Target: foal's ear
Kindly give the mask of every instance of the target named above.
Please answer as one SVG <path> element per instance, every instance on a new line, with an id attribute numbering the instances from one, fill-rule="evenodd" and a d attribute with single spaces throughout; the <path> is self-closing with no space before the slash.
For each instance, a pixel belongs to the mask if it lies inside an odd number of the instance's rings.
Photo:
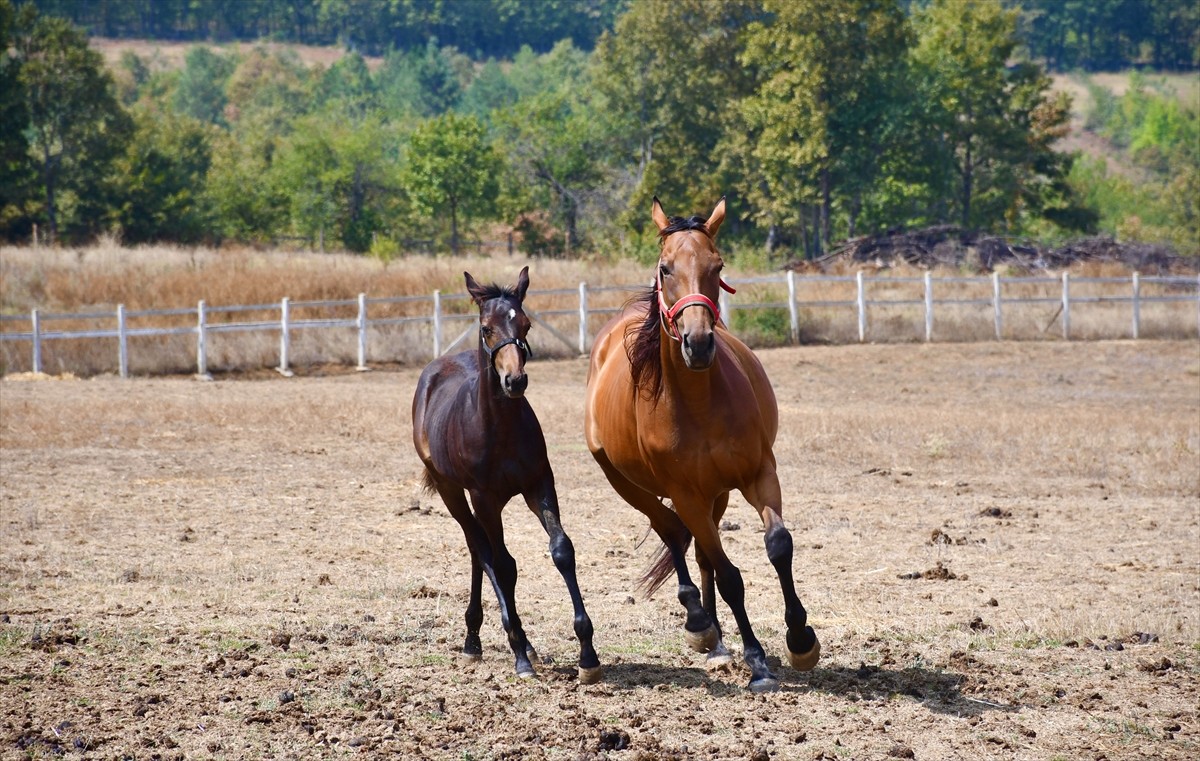
<path id="1" fill-rule="evenodd" d="M 517 287 L 517 295 L 519 300 L 523 301 L 526 295 L 529 285 L 528 266 L 526 266 L 519 272 Z"/>
<path id="2" fill-rule="evenodd" d="M 469 273 L 464 271 L 466 287 L 468 292 L 475 304 L 481 306 L 484 300 L 485 290 Z"/>
<path id="3" fill-rule="evenodd" d="M 663 210 L 659 200 L 656 196 L 653 198 L 652 211 L 652 218 L 660 232 L 669 225 L 669 219 Z"/>
<path id="4" fill-rule="evenodd" d="M 715 239 L 717 232 L 725 217 L 725 208 L 726 206 L 725 197 L 722 197 L 715 207 L 706 223 L 706 227 L 710 237 Z"/>

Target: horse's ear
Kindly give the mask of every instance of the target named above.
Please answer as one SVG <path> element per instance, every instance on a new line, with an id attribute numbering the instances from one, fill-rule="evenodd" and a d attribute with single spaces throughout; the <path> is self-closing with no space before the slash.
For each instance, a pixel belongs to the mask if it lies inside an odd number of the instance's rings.
<path id="1" fill-rule="evenodd" d="M 706 227 L 710 237 L 715 238 L 718 230 L 724 219 L 726 206 L 725 197 L 722 197 L 715 207 L 706 223 Z"/>
<path id="2" fill-rule="evenodd" d="M 483 302 L 483 298 L 485 291 L 469 273 L 464 271 L 464 276 L 467 290 L 475 304 L 481 306 Z"/>
<path id="3" fill-rule="evenodd" d="M 529 285 L 528 266 L 526 266 L 519 272 L 517 287 L 517 294 L 519 299 L 523 301 L 526 295 Z"/>
<path id="4" fill-rule="evenodd" d="M 652 218 L 660 232 L 669 225 L 669 219 L 663 210 L 659 200 L 656 196 L 653 198 L 652 211 Z"/>

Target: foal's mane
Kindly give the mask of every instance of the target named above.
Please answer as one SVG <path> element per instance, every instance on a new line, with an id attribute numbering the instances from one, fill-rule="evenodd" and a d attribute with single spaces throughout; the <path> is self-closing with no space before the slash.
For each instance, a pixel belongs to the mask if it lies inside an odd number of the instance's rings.
<path id="1" fill-rule="evenodd" d="M 497 298 L 511 298 L 516 299 L 518 296 L 518 291 L 516 286 L 502 286 L 495 283 L 481 286 L 478 303 L 482 303 Z"/>
<path id="2" fill-rule="evenodd" d="M 635 391 L 647 399 L 658 398 L 662 389 L 662 369 L 660 361 L 661 338 L 659 302 L 656 287 L 652 285 L 630 299 L 625 306 L 644 304 L 647 316 L 640 324 L 632 323 L 626 327 L 625 336 L 628 360 L 631 368 L 631 377 Z M 670 217 L 667 225 L 659 233 L 660 249 L 667 236 L 676 232 L 694 230 L 709 235 L 705 218 L 701 216 L 686 217 Z"/>

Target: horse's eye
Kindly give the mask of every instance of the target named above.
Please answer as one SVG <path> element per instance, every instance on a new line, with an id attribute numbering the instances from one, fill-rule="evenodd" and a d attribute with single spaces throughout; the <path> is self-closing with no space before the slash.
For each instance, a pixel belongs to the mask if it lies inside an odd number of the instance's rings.
<path id="1" fill-rule="evenodd" d="M 671 275 L 671 272 L 668 266 L 664 264 L 659 266 L 660 276 L 666 277 Z"/>
<path id="2" fill-rule="evenodd" d="M 490 338 L 494 332 L 492 328 L 488 326 L 481 326 L 481 332 L 485 338 Z"/>

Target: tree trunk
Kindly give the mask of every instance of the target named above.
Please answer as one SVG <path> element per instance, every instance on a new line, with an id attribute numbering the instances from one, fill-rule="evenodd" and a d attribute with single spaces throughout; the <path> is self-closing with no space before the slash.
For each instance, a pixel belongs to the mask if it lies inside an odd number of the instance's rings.
<path id="1" fill-rule="evenodd" d="M 971 202 L 973 190 L 972 185 L 973 180 L 972 147 L 971 137 L 967 136 L 965 147 L 965 155 L 962 176 L 962 210 L 961 227 L 965 230 L 970 229 L 970 222 Z"/>
<path id="2" fill-rule="evenodd" d="M 57 233 L 56 182 L 55 172 L 53 166 L 53 160 L 47 149 L 44 153 L 43 170 L 43 178 L 45 189 L 49 230 L 49 241 L 52 246 L 57 242 Z"/>
<path id="3" fill-rule="evenodd" d="M 455 201 L 451 200 L 450 205 L 451 227 L 451 245 L 452 253 L 456 255 L 459 253 L 459 241 L 457 221 L 457 205 Z"/>
<path id="4" fill-rule="evenodd" d="M 831 239 L 831 226 L 832 226 L 830 177 L 828 168 L 821 169 L 821 189 L 822 197 L 820 209 L 821 221 L 822 246 L 828 246 Z M 818 247 L 818 253 L 823 253 L 823 247 Z"/>

